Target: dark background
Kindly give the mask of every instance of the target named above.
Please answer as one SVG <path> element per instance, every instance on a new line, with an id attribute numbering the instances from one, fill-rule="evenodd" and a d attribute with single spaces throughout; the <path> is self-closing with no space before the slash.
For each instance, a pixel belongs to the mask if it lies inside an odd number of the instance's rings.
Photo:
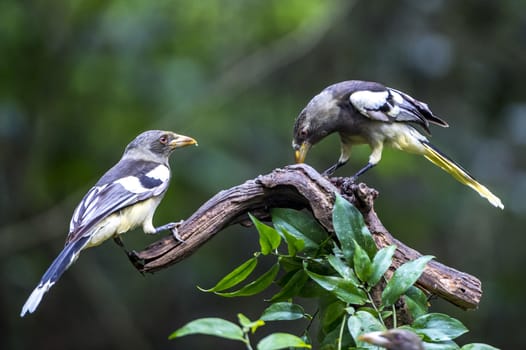
<path id="1" fill-rule="evenodd" d="M 235 321 L 238 311 L 255 320 L 266 305 L 260 298 L 225 299 L 198 291 L 196 285 L 208 287 L 251 255 L 258 245 L 254 229 L 228 228 L 187 260 L 154 275 L 140 276 L 113 242 L 85 252 L 44 299 L 36 314 L 20 319 L 21 306 L 63 244 L 72 211 L 85 192 L 120 157 L 126 144 L 142 131 L 154 128 L 167 129 L 197 138 L 200 147 L 178 150 L 172 160 L 174 180 L 155 218 L 156 225 L 185 218 L 215 193 L 293 162 L 291 139 L 293 120 L 309 99 L 329 84 L 348 79 L 374 80 L 401 90 L 425 102 L 452 126 L 448 129 L 435 128 L 432 142 L 467 168 L 505 202 L 505 211 L 499 210 L 422 158 L 387 149 L 380 164 L 361 179 L 381 192 L 376 208 L 386 227 L 406 244 L 451 266 L 481 278 L 484 294 L 479 310 L 464 312 L 441 301 L 435 302 L 433 311 L 450 313 L 471 329 L 458 343 L 485 342 L 507 350 L 524 346 L 522 316 L 526 306 L 524 292 L 526 185 L 526 101 L 524 91 L 526 67 L 526 3 L 512 0 L 494 1 L 318 1 L 312 0 L 274 1 L 30 1 L 4 0 L 0 1 L 0 323 L 1 349 L 161 349 L 219 346 L 234 347 L 232 342 L 197 336 L 169 342 L 167 336 L 183 324 L 198 317 L 216 316 Z M 332 136 L 311 151 L 307 161 L 321 171 L 333 163 L 339 155 L 338 137 Z M 336 175 L 351 175 L 367 161 L 368 147 L 357 147 L 349 164 Z M 154 240 L 138 230 L 123 237 L 127 244 L 139 250 Z M 289 330 L 299 332 L 306 325 L 298 321 Z"/>

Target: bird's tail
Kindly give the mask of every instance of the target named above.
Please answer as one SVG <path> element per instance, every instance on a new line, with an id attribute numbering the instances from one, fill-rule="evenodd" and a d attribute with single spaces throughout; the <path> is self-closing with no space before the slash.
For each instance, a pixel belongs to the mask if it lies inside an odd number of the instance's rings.
<path id="1" fill-rule="evenodd" d="M 487 188 L 481 184 L 463 168 L 435 147 L 426 141 L 421 141 L 425 149 L 424 156 L 433 163 L 438 166 L 451 175 L 460 182 L 470 187 L 480 194 L 479 195 L 487 199 L 493 206 L 504 209 L 504 206 L 500 199 L 496 196 Z"/>
<path id="2" fill-rule="evenodd" d="M 20 316 L 24 317 L 27 312 L 32 313 L 36 310 L 44 295 L 56 282 L 69 267 L 77 258 L 80 252 L 87 243 L 89 237 L 82 237 L 80 240 L 67 244 L 61 252 L 55 259 L 42 277 L 37 287 L 33 291 L 23 306 Z"/>

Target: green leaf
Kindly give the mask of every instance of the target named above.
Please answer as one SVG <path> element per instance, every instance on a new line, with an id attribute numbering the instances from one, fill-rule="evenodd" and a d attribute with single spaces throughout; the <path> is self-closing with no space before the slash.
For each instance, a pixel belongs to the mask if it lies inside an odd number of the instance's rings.
<path id="1" fill-rule="evenodd" d="M 249 216 L 256 228 L 259 234 L 259 241 L 261 249 L 261 253 L 264 255 L 267 255 L 276 249 L 279 245 L 281 241 L 281 237 L 277 231 L 273 228 L 263 223 L 251 214 L 249 212 Z"/>
<path id="2" fill-rule="evenodd" d="M 334 255 L 329 255 L 327 259 L 329 263 L 340 276 L 347 280 L 350 280 L 353 284 L 357 285 L 361 284 L 360 283 L 353 269 L 348 266 L 347 263 L 342 260 Z"/>
<path id="3" fill-rule="evenodd" d="M 431 256 L 421 256 L 421 257 L 413 261 L 408 262 L 400 266 L 394 273 L 392 277 L 388 282 L 382 293 L 382 306 L 388 306 L 394 304 L 402 294 L 406 292 L 418 279 L 422 273 L 426 265 L 433 257 Z"/>
<path id="4" fill-rule="evenodd" d="M 252 321 L 247 317 L 241 313 L 240 313 L 237 314 L 239 323 L 243 327 L 247 327 Z"/>
<path id="5" fill-rule="evenodd" d="M 278 302 L 274 303 L 265 309 L 261 317 L 260 316 L 261 320 L 267 321 L 290 320 L 294 320 L 299 319 L 305 317 L 305 313 L 303 308 L 299 305 L 288 302 Z"/>
<path id="6" fill-rule="evenodd" d="M 390 245 L 392 246 L 385 247 L 378 251 L 375 255 L 372 262 L 372 271 L 367 281 L 368 285 L 372 287 L 376 285 L 380 281 L 382 277 L 391 265 L 392 263 L 392 257 L 396 249 L 396 245 Z"/>
<path id="7" fill-rule="evenodd" d="M 372 266 L 371 261 L 365 250 L 362 249 L 358 243 L 354 239 L 354 250 L 353 259 L 354 269 L 359 279 L 364 282 L 368 280 L 371 274 L 372 270 Z"/>
<path id="8" fill-rule="evenodd" d="M 419 317 L 413 322 L 412 326 L 419 335 L 424 335 L 424 339 L 434 341 L 432 342 L 452 340 L 465 333 L 469 330 L 458 320 L 447 315 L 439 313 L 429 313 L 431 314 L 426 314 Z"/>
<path id="9" fill-rule="evenodd" d="M 279 271 L 279 264 L 275 264 L 266 272 L 258 278 L 244 286 L 240 289 L 236 291 L 228 292 L 215 292 L 215 294 L 225 297 L 229 297 L 250 296 L 259 293 L 267 288 L 274 280 L 276 276 Z"/>
<path id="10" fill-rule="evenodd" d="M 404 299 L 413 319 L 417 318 L 428 312 L 428 301 L 426 296 L 424 292 L 415 286 L 411 286 L 405 293 Z"/>
<path id="11" fill-rule="evenodd" d="M 349 317 L 347 324 L 349 332 L 355 341 L 358 348 L 362 348 L 371 349 L 377 349 L 377 347 L 362 341 L 358 340 L 359 335 L 370 332 L 377 331 L 383 331 L 387 329 L 382 325 L 378 319 L 368 312 L 364 311 L 357 311 L 355 314 Z"/>
<path id="12" fill-rule="evenodd" d="M 427 342 L 423 341 L 424 349 L 427 350 L 459 350 L 460 348 L 456 343 L 452 341 L 436 342 Z"/>
<path id="13" fill-rule="evenodd" d="M 367 312 L 368 313 L 372 315 L 373 317 L 378 318 L 381 316 L 377 310 L 372 307 L 365 306 L 361 306 L 357 311 Z"/>
<path id="14" fill-rule="evenodd" d="M 238 318 L 239 322 L 243 328 L 244 333 L 249 331 L 249 330 L 253 333 L 260 327 L 266 324 L 265 323 L 264 321 L 260 319 L 255 321 L 252 321 L 247 317 L 241 313 L 238 313 Z"/>
<path id="15" fill-rule="evenodd" d="M 294 236 L 287 231 L 283 230 L 279 232 L 284 236 L 287 243 L 288 254 L 291 256 L 296 256 L 297 252 L 301 252 L 305 247 L 305 241 Z"/>
<path id="16" fill-rule="evenodd" d="M 302 260 L 296 257 L 280 256 L 279 255 L 278 261 L 283 270 L 287 272 L 293 271 L 297 271 L 297 270 L 302 268 Z"/>
<path id="17" fill-rule="evenodd" d="M 330 330 L 336 323 L 341 324 L 342 317 L 346 311 L 346 303 L 339 300 L 336 300 L 321 309 L 321 316 L 320 318 L 322 330 L 326 331 Z"/>
<path id="18" fill-rule="evenodd" d="M 303 212 L 291 209 L 283 208 L 275 208 L 271 210 L 272 220 L 274 227 L 281 232 L 285 231 L 296 238 L 304 241 L 305 250 L 316 250 L 321 242 L 327 238 L 327 232 L 319 224 L 316 220 L 309 215 Z"/>
<path id="19" fill-rule="evenodd" d="M 236 268 L 231 272 L 220 280 L 215 286 L 209 289 L 204 289 L 198 286 L 198 290 L 199 289 L 204 292 L 216 292 L 225 290 L 234 286 L 245 280 L 251 273 L 257 265 L 257 256 L 251 258 Z"/>
<path id="20" fill-rule="evenodd" d="M 354 344 L 352 338 L 347 329 L 344 330 L 342 335 L 341 329 L 342 319 L 339 323 L 335 323 L 333 328 L 329 330 L 321 337 L 319 349 L 322 350 L 333 350 L 340 349 L 359 350 L 363 350 L 350 346 Z"/>
<path id="21" fill-rule="evenodd" d="M 286 333 L 274 333 L 267 336 L 260 341 L 257 345 L 257 350 L 274 350 L 283 349 L 291 347 L 300 348 L 311 348 L 311 345 L 306 343 L 300 338 L 294 335 Z"/>
<path id="22" fill-rule="evenodd" d="M 462 346 L 461 350 L 499 350 L 499 349 L 494 347 L 487 344 L 477 343 L 470 343 L 472 344 L 467 344 L 463 346 Z"/>
<path id="23" fill-rule="evenodd" d="M 345 259 L 349 262 L 351 262 L 354 251 L 354 240 L 366 251 L 369 257 L 373 257 L 377 250 L 375 243 L 369 231 L 364 222 L 362 214 L 350 203 L 338 194 L 336 194 L 336 199 L 334 205 L 332 216 L 334 229 L 340 243 Z"/>
<path id="24" fill-rule="evenodd" d="M 242 329 L 237 325 L 229 321 L 218 318 L 201 318 L 188 323 L 174 332 L 169 337 L 170 340 L 180 337 L 193 334 L 202 334 L 246 342 Z"/>
<path id="25" fill-rule="evenodd" d="M 306 268 L 305 271 L 312 280 L 313 280 L 324 289 L 330 292 L 339 299 L 347 303 L 358 305 L 363 305 L 367 301 L 367 297 L 366 293 L 362 290 L 358 288 L 350 281 L 339 277 L 333 276 L 328 276 L 322 275 L 309 271 Z"/>
<path id="26" fill-rule="evenodd" d="M 273 302 L 280 301 L 284 301 L 297 295 L 303 287 L 308 279 L 308 275 L 303 270 L 299 270 L 292 275 L 290 279 L 289 279 L 278 293 L 271 297 L 270 301 Z"/>

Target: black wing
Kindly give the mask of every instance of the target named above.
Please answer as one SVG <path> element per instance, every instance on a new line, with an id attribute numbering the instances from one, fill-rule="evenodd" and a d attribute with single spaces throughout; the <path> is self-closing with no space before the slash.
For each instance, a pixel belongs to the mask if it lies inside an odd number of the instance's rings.
<path id="1" fill-rule="evenodd" d="M 92 228 L 97 223 L 111 214 L 136 203 L 153 197 L 158 196 L 165 192 L 168 186 L 170 177 L 170 170 L 167 165 L 151 162 L 147 162 L 136 160 L 121 160 L 118 164 L 108 171 L 94 187 L 89 190 L 77 207 L 70 222 L 70 230 L 66 242 L 70 242 L 78 240 Z"/>
<path id="2" fill-rule="evenodd" d="M 424 128 L 430 134 L 429 123 L 437 124 L 444 127 L 448 126 L 447 122 L 434 115 L 425 103 L 421 102 L 402 92 L 391 88 L 386 88 L 379 91 L 361 90 L 352 93 L 349 97 L 351 104 L 363 115 L 371 119 L 387 122 L 404 122 L 417 124 Z"/>

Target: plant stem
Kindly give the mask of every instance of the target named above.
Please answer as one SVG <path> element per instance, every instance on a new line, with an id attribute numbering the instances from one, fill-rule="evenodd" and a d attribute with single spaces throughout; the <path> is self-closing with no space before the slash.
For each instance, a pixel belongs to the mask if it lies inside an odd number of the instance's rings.
<path id="1" fill-rule="evenodd" d="M 393 303 L 392 307 L 393 319 L 393 328 L 397 328 L 397 317 L 395 305 Z"/>
<path id="2" fill-rule="evenodd" d="M 248 331 L 246 334 L 245 332 L 245 337 L 247 350 L 253 350 L 252 345 L 251 347 L 250 341 L 248 335 Z"/>
<path id="3" fill-rule="evenodd" d="M 346 321 L 347 316 L 344 314 L 342 321 L 342 323 L 340 329 L 338 340 L 338 345 L 337 349 L 340 350 L 341 350 L 342 346 L 342 342 L 343 332 Z"/>
<path id="4" fill-rule="evenodd" d="M 373 299 L 369 291 L 367 289 L 367 295 L 371 304 L 373 308 L 377 313 L 380 321 L 383 326 L 386 327 L 386 326 L 383 320 L 381 313 L 375 304 Z"/>

